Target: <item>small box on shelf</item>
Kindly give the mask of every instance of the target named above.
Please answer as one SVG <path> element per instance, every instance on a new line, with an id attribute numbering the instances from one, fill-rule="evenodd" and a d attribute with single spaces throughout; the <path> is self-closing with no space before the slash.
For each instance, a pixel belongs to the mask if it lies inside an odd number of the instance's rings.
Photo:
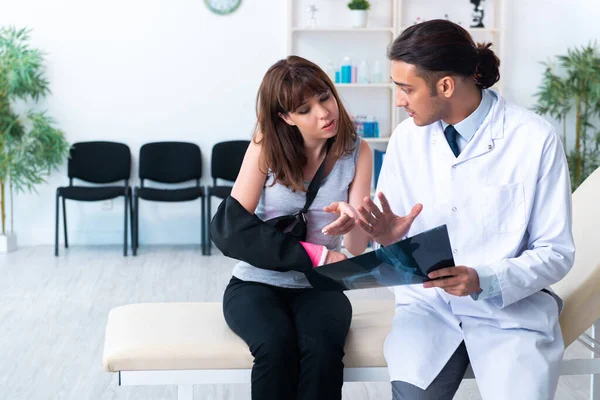
<path id="1" fill-rule="evenodd" d="M 363 138 L 375 138 L 379 137 L 379 126 L 378 122 L 374 117 L 368 116 L 355 116 L 353 120 L 356 129 L 357 135 Z"/>

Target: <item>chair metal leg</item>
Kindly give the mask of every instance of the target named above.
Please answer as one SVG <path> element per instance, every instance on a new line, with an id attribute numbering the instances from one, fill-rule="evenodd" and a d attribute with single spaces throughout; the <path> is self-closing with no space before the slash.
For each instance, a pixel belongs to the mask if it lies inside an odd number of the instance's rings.
<path id="1" fill-rule="evenodd" d="M 134 227 L 133 229 L 134 235 L 133 256 L 137 255 L 137 251 L 139 246 L 139 196 L 137 192 L 138 191 L 134 191 Z"/>
<path id="2" fill-rule="evenodd" d="M 59 197 L 60 197 L 58 192 L 57 190 L 56 196 L 55 217 L 55 256 L 58 256 L 59 252 L 58 248 L 59 232 Z"/>
<path id="3" fill-rule="evenodd" d="M 207 208 L 207 214 L 205 218 L 205 222 L 206 242 L 206 255 L 211 255 L 211 250 L 212 244 L 210 232 L 211 209 L 211 201 L 212 197 L 209 195 L 206 196 Z"/>
<path id="4" fill-rule="evenodd" d="M 130 215 L 130 226 L 131 224 L 130 231 L 131 247 L 133 253 L 133 251 L 135 246 L 134 231 L 135 223 L 134 219 L 135 217 L 133 205 L 133 197 L 131 193 L 130 193 L 129 197 Z"/>
<path id="5" fill-rule="evenodd" d="M 128 199 L 129 197 L 127 193 L 125 193 L 124 198 L 124 245 L 123 250 L 124 256 L 127 256 L 128 250 L 128 217 L 129 219 L 128 212 L 128 206 L 129 208 Z"/>
<path id="6" fill-rule="evenodd" d="M 206 198 L 203 196 L 200 198 L 201 202 L 201 219 L 200 223 L 201 227 L 200 232 L 201 230 L 201 241 L 202 253 L 203 255 L 207 255 L 208 249 L 208 245 L 206 239 L 206 224 L 205 203 Z"/>
<path id="7" fill-rule="evenodd" d="M 67 223 L 66 204 L 65 205 L 66 201 L 64 197 L 62 198 L 63 218 L 63 224 L 64 234 L 65 248 L 68 248 L 69 247 L 68 242 Z"/>

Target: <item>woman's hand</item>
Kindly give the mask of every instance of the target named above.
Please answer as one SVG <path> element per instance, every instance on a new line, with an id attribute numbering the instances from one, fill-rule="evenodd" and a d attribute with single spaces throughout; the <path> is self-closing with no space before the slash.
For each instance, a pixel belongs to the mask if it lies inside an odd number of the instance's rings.
<path id="1" fill-rule="evenodd" d="M 351 231 L 356 224 L 357 214 L 356 210 L 349 204 L 345 202 L 333 202 L 324 208 L 324 212 L 334 213 L 338 215 L 338 217 L 335 221 L 323 228 L 322 232 L 326 235 L 333 235 L 331 236 L 343 235 Z"/>
<path id="2" fill-rule="evenodd" d="M 329 250 L 326 257 L 324 264 L 324 265 L 334 263 L 340 261 L 346 260 L 348 258 L 343 253 L 330 250 Z"/>

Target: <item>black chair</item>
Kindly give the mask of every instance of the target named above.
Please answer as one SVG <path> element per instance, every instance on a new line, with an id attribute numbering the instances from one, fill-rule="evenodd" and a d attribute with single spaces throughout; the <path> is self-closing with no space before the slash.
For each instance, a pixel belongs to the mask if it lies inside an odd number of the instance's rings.
<path id="1" fill-rule="evenodd" d="M 213 146 L 211 158 L 211 173 L 213 180 L 213 186 L 207 187 L 207 206 L 206 233 L 207 237 L 206 254 L 211 255 L 210 223 L 211 215 L 211 200 L 212 196 L 223 199 L 230 195 L 232 190 L 232 185 L 217 185 L 218 179 L 233 182 L 237 179 L 245 154 L 250 143 L 248 140 L 236 140 L 234 141 L 227 141 L 218 143 Z"/>
<path id="2" fill-rule="evenodd" d="M 204 228 L 205 208 L 204 199 L 205 195 L 204 188 L 199 185 L 202 174 L 202 164 L 200 148 L 196 144 L 183 142 L 156 142 L 143 145 L 140 150 L 139 167 L 140 187 L 134 187 L 134 239 L 133 254 L 136 255 L 139 244 L 139 199 L 162 202 L 180 202 L 201 199 L 201 218 L 200 225 L 202 254 L 205 254 L 205 236 L 203 232 Z M 145 179 L 161 183 L 173 184 L 196 180 L 195 186 L 183 188 L 169 189 L 144 187 Z"/>
<path id="3" fill-rule="evenodd" d="M 128 216 L 128 207 L 133 208 L 129 183 L 131 164 L 131 154 L 128 146 L 120 143 L 102 141 L 76 142 L 71 148 L 68 163 L 68 170 L 69 186 L 58 188 L 56 194 L 55 245 L 55 256 L 58 256 L 59 228 L 59 202 L 62 198 L 65 248 L 68 248 L 67 220 L 65 200 L 86 201 L 102 201 L 124 196 L 124 256 L 127 256 Z M 94 184 L 100 184 L 100 186 L 73 186 L 73 179 L 77 179 Z M 122 180 L 124 181 L 124 185 L 105 185 Z"/>

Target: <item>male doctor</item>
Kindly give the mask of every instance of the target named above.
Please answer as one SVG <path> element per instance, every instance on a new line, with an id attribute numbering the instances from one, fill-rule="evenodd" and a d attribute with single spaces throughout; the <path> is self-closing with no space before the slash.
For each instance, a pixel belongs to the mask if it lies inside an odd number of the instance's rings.
<path id="1" fill-rule="evenodd" d="M 390 46 L 391 76 L 396 86 L 396 105 L 405 109 L 410 117 L 399 125 L 390 140 L 378 184 L 378 206 L 367 198 L 359 210 L 359 224 L 378 244 L 385 245 L 443 224 L 447 224 L 456 266 L 431 273 L 432 282 L 395 288 L 396 308 L 392 330 L 385 343 L 385 354 L 392 383 L 393 399 L 452 399 L 470 362 L 484 400 L 506 400 L 510 399 L 545 400 L 554 398 L 564 348 L 558 318 L 562 302 L 546 288 L 566 276 L 573 263 L 574 249 L 571 227 L 571 201 L 569 173 L 561 143 L 552 126 L 534 113 L 514 105 L 489 88 L 499 80 L 499 61 L 488 44 L 476 44 L 462 27 L 445 20 L 433 20 L 407 28 Z"/>

